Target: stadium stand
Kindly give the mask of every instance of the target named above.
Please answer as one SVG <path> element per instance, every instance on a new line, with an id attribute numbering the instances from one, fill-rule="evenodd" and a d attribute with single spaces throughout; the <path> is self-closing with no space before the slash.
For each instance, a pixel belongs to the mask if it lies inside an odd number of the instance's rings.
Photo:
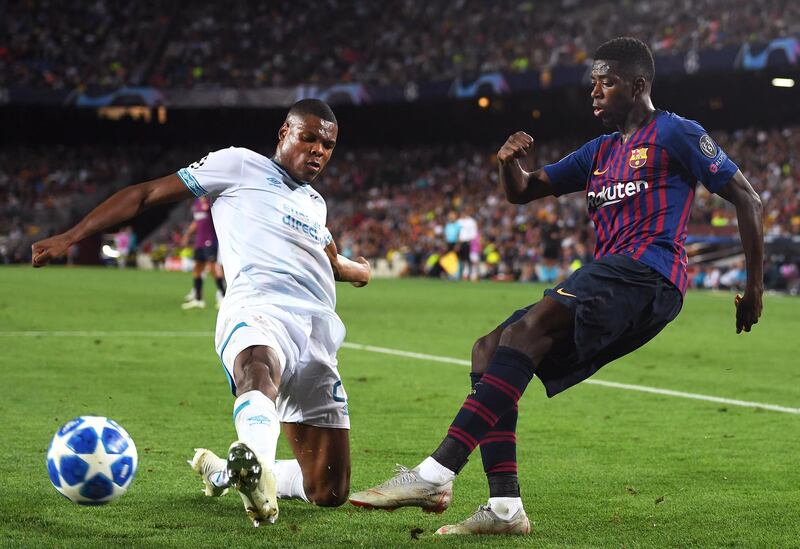
<path id="1" fill-rule="evenodd" d="M 23 146 L 3 148 L 0 152 L 0 263 L 21 262 L 29 261 L 30 244 L 34 241 L 64 229 L 113 192 L 139 179 L 145 166 L 154 155 L 154 147 L 135 147 L 44 145 L 37 147 Z"/>
<path id="2" fill-rule="evenodd" d="M 800 32 L 800 3 L 787 0 L 697 0 L 620 2 L 608 0 L 526 0 L 386 1 L 297 0 L 290 2 L 166 0 L 95 0 L 91 3 L 62 5 L 52 1 L 0 0 L 0 102 L 23 105 L 44 90 L 42 104 L 56 110 L 72 105 L 139 104 L 140 94 L 83 104 L 73 99 L 111 90 L 126 96 L 126 86 L 192 90 L 226 89 L 241 92 L 285 86 L 318 86 L 356 82 L 371 86 L 396 86 L 414 82 L 443 82 L 445 88 L 483 73 L 526 74 L 535 70 L 542 79 L 551 68 L 583 66 L 595 45 L 624 31 L 646 41 L 658 57 L 679 54 L 677 80 L 687 76 L 687 52 L 713 52 L 788 38 L 795 49 Z M 493 155 L 499 144 L 420 144 L 408 136 L 398 149 L 341 146 L 320 183 L 329 205 L 331 227 L 343 252 L 381 260 L 380 272 L 439 275 L 438 258 L 444 248 L 443 228 L 449 212 L 474 211 L 481 238 L 482 276 L 528 281 L 540 278 L 547 250 L 557 250 L 560 277 L 590 258 L 593 234 L 580 196 L 522 206 L 508 205 L 499 192 Z M 0 149 L 0 262 L 26 262 L 31 242 L 65 227 L 120 186 L 167 173 L 198 158 L 213 148 L 190 143 L 160 147 L 115 141 L 120 145 L 46 145 L 33 138 L 30 145 L 14 142 Z M 767 240 L 800 239 L 800 188 L 797 183 L 800 130 L 796 117 L 779 129 L 757 128 L 712 132 L 729 155 L 737 162 L 764 199 Z M 700 188 L 695 199 L 688 248 L 696 268 L 695 286 L 736 284 L 736 276 L 723 277 L 738 266 L 735 213 L 729 205 Z M 140 246 L 157 266 L 180 254 L 180 236 L 188 219 L 187 208 L 177 208 Z M 774 267 L 766 272 L 774 287 L 797 285 L 797 247 L 771 247 Z M 537 141 L 537 163 L 553 162 L 581 143 L 564 132 L 557 138 Z M 753 66 L 733 65 L 729 53 L 722 71 L 764 67 L 771 50 L 764 48 L 753 54 Z M 574 103 L 578 76 L 564 94 Z M 783 52 L 790 66 L 797 63 L 797 52 Z M 454 103 L 453 94 L 446 91 L 435 97 Z M 721 265 L 718 273 L 700 266 Z M 17 114 L 21 128 L 26 126 L 24 114 Z M 520 89 L 507 89 L 509 98 Z"/>
<path id="3" fill-rule="evenodd" d="M 248 0 L 217 2 L 148 0 L 139 2 L 108 0 L 63 6 L 52 1 L 5 0 L 0 3 L 6 40 L 0 40 L 0 85 L 55 89 L 117 88 L 126 85 L 149 85 L 158 88 L 227 87 L 240 88 L 357 82 L 376 85 L 442 80 L 494 71 L 517 72 L 583 63 L 594 45 L 617 35 L 623 22 L 627 32 L 646 41 L 656 54 L 719 48 L 748 41 L 758 43 L 789 36 L 800 37 L 800 4 L 789 0 L 683 0 L 671 3 L 648 0 L 626 3 L 621 11 L 619 1 L 563 0 L 555 2 L 470 0 L 422 2 L 409 0 L 336 2 L 332 1 L 255 2 Z"/>
<path id="4" fill-rule="evenodd" d="M 558 266 L 561 277 L 590 258 L 593 235 L 580 194 L 517 207 L 505 201 L 498 187 L 493 149 L 471 145 L 406 148 L 389 152 L 384 149 L 339 150 L 318 186 L 328 202 L 330 226 L 344 254 L 385 260 L 406 275 L 429 275 L 444 247 L 443 227 L 448 211 L 474 210 L 481 236 L 482 276 L 513 280 L 536 280 L 548 238 L 555 232 L 560 252 Z M 207 148 L 195 146 L 163 152 L 153 147 L 59 147 L 4 149 L 0 156 L 0 258 L 5 262 L 26 261 L 30 241 L 62 228 L 122 184 L 162 175 L 207 153 Z M 735 159 L 764 200 L 767 237 L 800 237 L 800 189 L 796 182 L 800 167 L 800 126 L 772 130 L 754 129 L 714 133 L 723 148 Z M 736 240 L 735 213 L 730 205 L 699 187 L 693 211 L 690 237 L 712 237 L 722 242 Z M 154 254 L 157 265 L 181 253 L 180 236 L 189 222 L 188 207 L 180 208 L 143 242 L 142 251 Z M 580 143 L 573 140 L 560 140 L 538 146 L 536 163 L 553 162 Z M 798 264 L 778 259 L 771 272 L 773 286 L 786 287 L 797 282 Z M 726 260 L 718 276 L 695 279 L 698 286 L 726 284 L 719 278 L 738 263 L 735 258 Z M 706 248 L 691 248 L 700 259 Z"/>
<path id="5" fill-rule="evenodd" d="M 171 20 L 169 16 L 159 15 L 169 3 L 152 0 L 141 2 L 126 2 L 122 0 L 100 0 L 89 3 L 63 3 L 47 0 L 32 2 L 17 0 L 4 0 L 0 5 L 4 40 L 0 38 L 0 86 L 14 86 L 63 90 L 98 88 L 112 88 L 140 82 L 151 56 L 158 54 L 157 48 Z"/>

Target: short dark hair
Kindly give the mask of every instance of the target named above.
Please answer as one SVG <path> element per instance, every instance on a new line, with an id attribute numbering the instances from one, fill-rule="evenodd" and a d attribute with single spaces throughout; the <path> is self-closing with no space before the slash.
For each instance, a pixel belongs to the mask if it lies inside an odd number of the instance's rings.
<path id="1" fill-rule="evenodd" d="M 594 59 L 611 60 L 619 62 L 620 71 L 631 76 L 642 76 L 649 82 L 653 82 L 655 74 L 655 68 L 652 53 L 645 43 L 633 37 L 617 37 L 601 45 L 595 52 Z"/>
<path id="2" fill-rule="evenodd" d="M 317 99 L 304 99 L 294 103 L 287 114 L 287 118 L 292 115 L 312 115 L 324 120 L 331 122 L 338 125 L 337 119 L 329 105 L 324 101 Z"/>

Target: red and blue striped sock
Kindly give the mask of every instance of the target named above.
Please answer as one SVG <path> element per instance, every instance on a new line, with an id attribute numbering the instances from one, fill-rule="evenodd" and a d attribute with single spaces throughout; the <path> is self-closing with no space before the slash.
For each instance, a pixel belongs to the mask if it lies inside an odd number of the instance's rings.
<path id="1" fill-rule="evenodd" d="M 518 406 L 514 406 L 510 411 L 504 414 L 480 442 L 481 457 L 489 485 L 490 497 L 520 497 L 516 453 L 516 427 L 518 416 Z M 481 380 L 482 374 L 470 373 L 473 391 Z"/>
<path id="2" fill-rule="evenodd" d="M 502 417 L 516 409 L 518 401 L 533 376 L 533 363 L 528 356 L 510 347 L 498 346 L 488 368 L 475 388 L 467 398 L 450 426 L 446 437 L 431 457 L 452 471 L 458 472 L 466 462 L 469 455 L 496 425 Z"/>

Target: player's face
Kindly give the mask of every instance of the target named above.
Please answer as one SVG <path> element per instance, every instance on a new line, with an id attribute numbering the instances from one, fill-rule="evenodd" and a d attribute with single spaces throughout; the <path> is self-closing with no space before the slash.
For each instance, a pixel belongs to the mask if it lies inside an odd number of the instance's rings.
<path id="1" fill-rule="evenodd" d="M 632 81 L 621 74 L 617 69 L 618 61 L 595 60 L 591 72 L 591 94 L 594 116 L 599 117 L 606 127 L 618 127 L 623 125 L 628 114 L 634 105 L 635 95 Z"/>
<path id="2" fill-rule="evenodd" d="M 275 160 L 280 164 L 296 179 L 306 182 L 311 182 L 323 171 L 331 156 L 335 146 L 338 133 L 338 128 L 336 124 L 312 115 L 299 116 L 293 115 L 288 118 L 279 131 L 279 140 L 276 151 Z"/>

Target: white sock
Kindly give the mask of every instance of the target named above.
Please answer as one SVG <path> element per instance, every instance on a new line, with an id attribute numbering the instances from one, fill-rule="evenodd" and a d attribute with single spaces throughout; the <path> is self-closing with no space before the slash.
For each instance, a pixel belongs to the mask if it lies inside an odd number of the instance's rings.
<path id="1" fill-rule="evenodd" d="M 275 403 L 260 391 L 253 390 L 240 395 L 234 403 L 234 422 L 238 439 L 248 445 L 262 460 L 264 464 L 272 464 L 275 460 L 276 449 L 280 430 L 280 426 Z"/>
<path id="2" fill-rule="evenodd" d="M 455 473 L 441 464 L 430 456 L 418 465 L 419 476 L 424 480 L 434 484 L 441 485 L 451 481 L 455 478 Z"/>
<path id="3" fill-rule="evenodd" d="M 488 501 L 489 506 L 494 513 L 500 518 L 504 520 L 508 520 L 519 510 L 523 508 L 521 497 L 490 497 Z"/>
<path id="4" fill-rule="evenodd" d="M 283 499 L 300 499 L 307 502 L 309 501 L 304 490 L 302 471 L 298 462 L 295 458 L 294 460 L 279 460 L 275 461 L 273 471 L 277 479 L 277 497 Z"/>

